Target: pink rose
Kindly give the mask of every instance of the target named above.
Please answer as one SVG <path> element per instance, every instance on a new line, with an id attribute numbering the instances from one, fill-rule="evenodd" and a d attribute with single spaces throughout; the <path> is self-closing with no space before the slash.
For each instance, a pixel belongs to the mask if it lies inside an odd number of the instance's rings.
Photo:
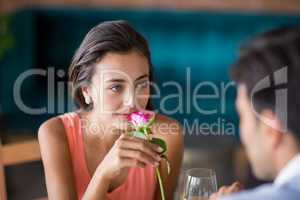
<path id="1" fill-rule="evenodd" d="M 129 115 L 128 116 L 128 121 L 132 123 L 135 127 L 141 127 L 145 125 L 150 122 L 151 118 L 152 119 L 154 115 L 155 114 L 151 112 L 144 113 L 146 112 L 136 111 L 138 112 L 134 112 Z"/>

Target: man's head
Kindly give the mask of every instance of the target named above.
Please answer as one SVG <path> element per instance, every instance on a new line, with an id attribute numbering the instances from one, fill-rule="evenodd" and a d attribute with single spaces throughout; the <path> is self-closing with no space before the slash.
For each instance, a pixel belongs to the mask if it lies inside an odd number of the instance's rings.
<path id="1" fill-rule="evenodd" d="M 300 92 L 298 91 L 300 86 L 300 28 L 282 28 L 261 34 L 241 47 L 240 56 L 231 71 L 233 80 L 237 83 L 238 89 L 238 96 L 236 102 L 237 109 L 240 116 L 240 125 L 241 139 L 246 149 L 253 170 L 256 176 L 261 179 L 270 180 L 276 177 L 281 168 L 299 151 L 300 143 Z"/>

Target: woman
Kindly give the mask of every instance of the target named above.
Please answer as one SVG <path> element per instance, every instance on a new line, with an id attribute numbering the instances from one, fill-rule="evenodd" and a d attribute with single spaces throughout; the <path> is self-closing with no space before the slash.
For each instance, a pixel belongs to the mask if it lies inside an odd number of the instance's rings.
<path id="1" fill-rule="evenodd" d="M 40 126 L 38 135 L 45 172 L 48 198 L 56 200 L 76 199 L 147 200 L 160 199 L 160 192 L 155 175 L 155 168 L 159 166 L 162 174 L 167 199 L 172 199 L 181 165 L 183 148 L 183 139 L 180 126 L 176 121 L 160 114 L 156 114 L 156 122 L 152 129 L 154 136 L 164 139 L 168 146 L 167 155 L 172 168 L 171 174 L 167 175 L 166 163 L 159 156 L 160 148 L 143 140 L 126 135 L 127 129 L 126 118 L 130 113 L 135 111 L 149 109 L 151 66 L 151 61 L 149 49 L 146 40 L 125 21 L 111 21 L 102 23 L 91 29 L 74 55 L 70 68 L 69 77 L 72 84 L 73 97 L 78 110 L 49 119 Z"/>

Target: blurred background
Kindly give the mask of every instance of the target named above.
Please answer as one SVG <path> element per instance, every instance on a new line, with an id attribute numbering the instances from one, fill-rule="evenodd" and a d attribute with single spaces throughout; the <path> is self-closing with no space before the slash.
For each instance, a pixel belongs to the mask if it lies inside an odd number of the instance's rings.
<path id="1" fill-rule="evenodd" d="M 0 0 L 0 136 L 1 140 L 0 155 L 0 188 L 2 200 L 6 194 L 8 199 L 17 200 L 37 199 L 47 196 L 46 192 L 43 168 L 41 161 L 37 139 L 37 131 L 40 124 L 50 117 L 74 110 L 74 106 L 68 92 L 67 81 L 67 70 L 74 52 L 90 28 L 103 21 L 121 19 L 128 20 L 132 26 L 145 36 L 150 46 L 154 68 L 154 79 L 161 91 L 161 97 L 154 100 L 154 105 L 159 109 L 163 103 L 165 108 L 159 112 L 172 116 L 182 123 L 185 133 L 185 149 L 182 170 L 195 167 L 212 168 L 217 172 L 218 185 L 229 184 L 234 180 L 239 180 L 248 188 L 261 184 L 252 175 L 243 149 L 239 142 L 238 118 L 234 103 L 236 92 L 230 80 L 228 71 L 238 54 L 238 46 L 255 34 L 277 27 L 291 25 L 300 25 L 300 2 L 296 0 L 253 0 L 249 1 L 239 0 L 113 0 L 109 1 L 99 0 Z M 199 113 L 192 102 L 195 95 L 212 95 L 216 92 L 208 83 L 197 89 L 200 82 L 211 82 L 220 93 L 219 98 L 209 98 L 197 101 L 198 106 L 206 110 L 216 110 L 210 114 Z M 177 109 L 179 98 L 163 99 L 167 95 L 178 91 L 175 86 L 163 84 L 169 81 L 176 81 L 182 88 L 182 109 Z M 29 114 L 24 111 L 24 107 L 40 109 L 41 113 Z M 25 77 L 26 72 L 34 70 L 35 75 Z"/>

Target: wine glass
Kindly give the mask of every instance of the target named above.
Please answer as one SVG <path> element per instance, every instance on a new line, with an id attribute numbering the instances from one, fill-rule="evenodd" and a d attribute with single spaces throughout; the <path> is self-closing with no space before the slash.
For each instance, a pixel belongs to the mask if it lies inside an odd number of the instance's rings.
<path id="1" fill-rule="evenodd" d="M 217 192 L 217 186 L 216 173 L 211 169 L 198 168 L 194 168 L 186 171 L 185 170 L 184 176 L 184 180 L 182 186 L 184 187 L 181 189 L 182 195 L 182 199 L 185 200 L 208 200 L 211 194 Z"/>

